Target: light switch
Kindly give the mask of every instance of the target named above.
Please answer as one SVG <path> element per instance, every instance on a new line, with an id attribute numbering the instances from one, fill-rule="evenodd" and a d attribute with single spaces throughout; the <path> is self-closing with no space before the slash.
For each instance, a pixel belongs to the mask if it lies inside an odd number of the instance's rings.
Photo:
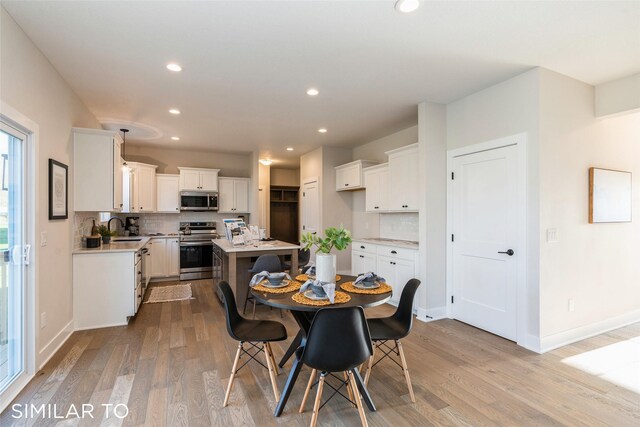
<path id="1" fill-rule="evenodd" d="M 47 232 L 41 232 L 41 247 L 43 247 L 47 246 Z"/>
<path id="2" fill-rule="evenodd" d="M 547 230 L 547 241 L 548 243 L 552 243 L 559 242 L 559 238 L 557 229 L 555 228 L 550 228 L 548 229 Z"/>

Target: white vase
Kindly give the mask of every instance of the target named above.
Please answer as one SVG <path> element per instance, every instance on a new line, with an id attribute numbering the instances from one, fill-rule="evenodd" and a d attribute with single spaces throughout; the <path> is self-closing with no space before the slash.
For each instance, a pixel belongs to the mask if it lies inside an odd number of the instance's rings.
<path id="1" fill-rule="evenodd" d="M 334 254 L 316 253 L 316 280 L 323 282 L 331 283 L 335 283 L 336 269 L 336 255 Z"/>

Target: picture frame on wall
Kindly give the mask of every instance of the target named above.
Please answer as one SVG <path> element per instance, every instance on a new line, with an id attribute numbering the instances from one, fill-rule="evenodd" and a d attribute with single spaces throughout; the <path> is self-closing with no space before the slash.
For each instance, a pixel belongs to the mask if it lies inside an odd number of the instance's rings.
<path id="1" fill-rule="evenodd" d="M 591 167 L 589 170 L 589 223 L 623 223 L 632 221 L 632 172 Z"/>
<path id="2" fill-rule="evenodd" d="M 49 219 L 51 220 L 68 219 L 68 166 L 53 159 L 49 159 Z"/>

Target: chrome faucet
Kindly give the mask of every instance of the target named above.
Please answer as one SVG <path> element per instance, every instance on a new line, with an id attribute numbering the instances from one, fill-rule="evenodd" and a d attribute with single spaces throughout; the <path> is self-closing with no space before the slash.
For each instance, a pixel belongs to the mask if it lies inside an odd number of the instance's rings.
<path id="1" fill-rule="evenodd" d="M 118 217 L 113 217 L 109 219 L 107 223 L 108 231 L 111 232 L 110 225 L 112 220 L 118 220 L 120 223 L 123 229 L 125 228 L 125 224 L 123 220 L 122 220 Z"/>

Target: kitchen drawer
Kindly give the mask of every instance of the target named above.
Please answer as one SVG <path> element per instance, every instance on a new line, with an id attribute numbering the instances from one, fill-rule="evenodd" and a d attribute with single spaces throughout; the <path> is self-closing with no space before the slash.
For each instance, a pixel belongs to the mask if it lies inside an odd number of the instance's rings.
<path id="1" fill-rule="evenodd" d="M 142 264 L 141 262 L 137 262 L 135 266 L 135 278 L 134 280 L 135 286 L 139 286 L 141 284 L 142 278 Z"/>
<path id="2" fill-rule="evenodd" d="M 414 261 L 415 259 L 416 250 L 411 249 L 388 246 L 377 246 L 377 255 L 409 260 Z"/>
<path id="3" fill-rule="evenodd" d="M 373 244 L 367 242 L 353 241 L 352 246 L 352 250 L 367 253 L 375 254 L 377 253 L 376 248 L 377 245 Z"/>

